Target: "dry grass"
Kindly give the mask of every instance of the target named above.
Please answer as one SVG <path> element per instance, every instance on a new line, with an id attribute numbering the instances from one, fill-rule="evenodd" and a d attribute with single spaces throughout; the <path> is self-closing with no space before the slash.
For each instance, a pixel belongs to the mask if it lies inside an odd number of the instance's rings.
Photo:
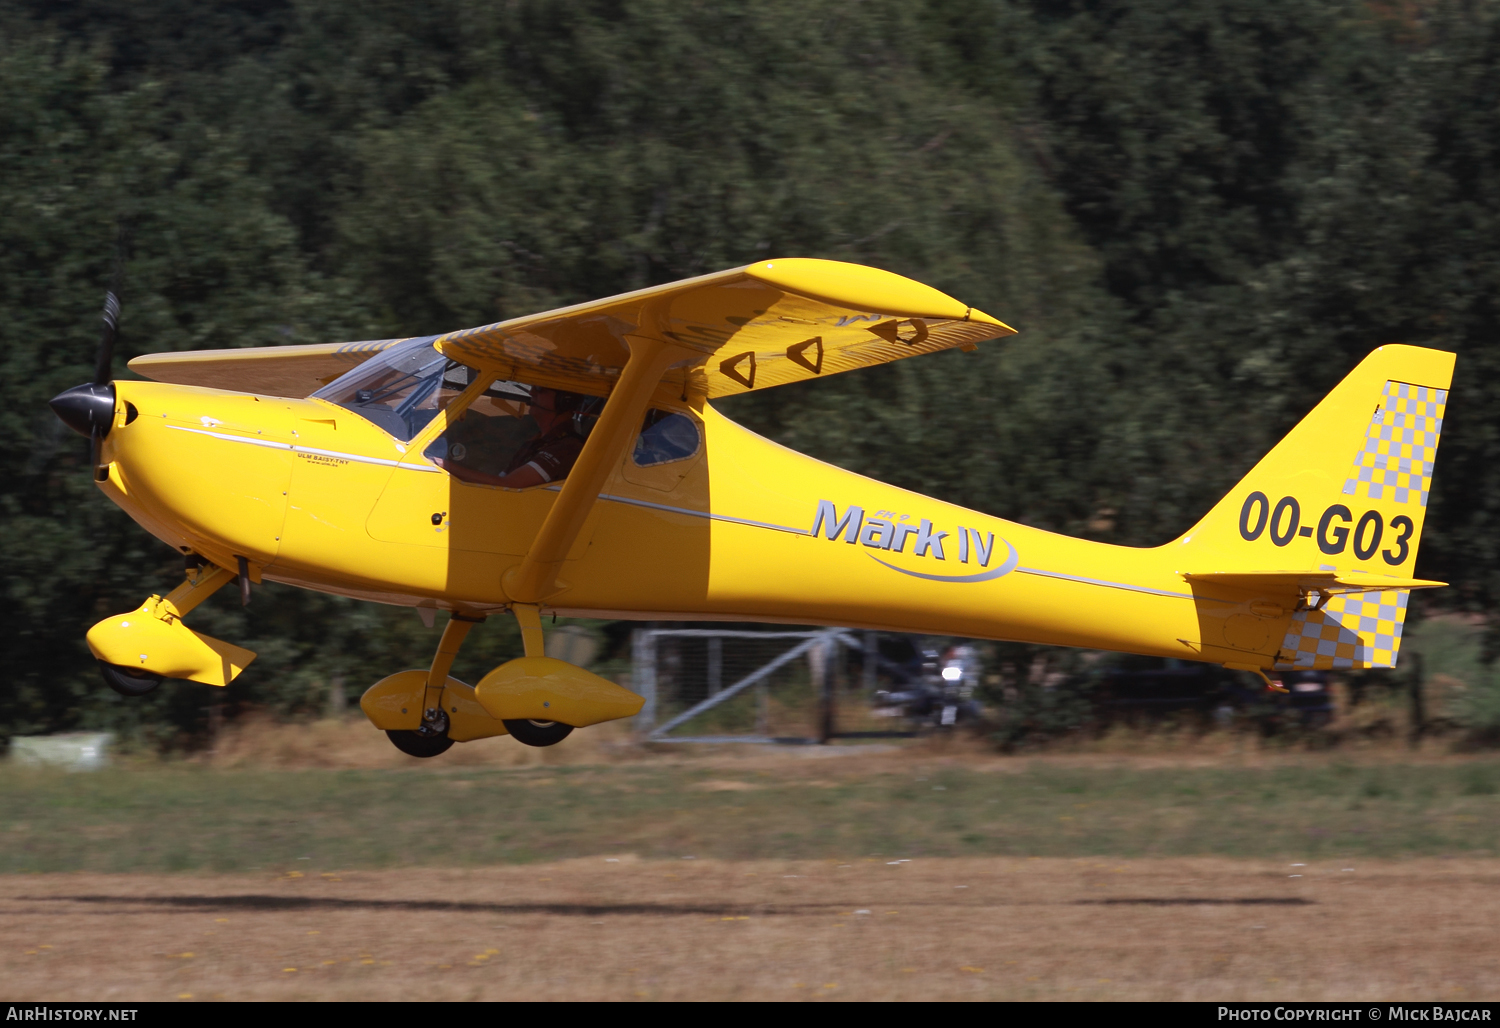
<path id="1" fill-rule="evenodd" d="M 606 763 L 628 758 L 637 752 L 628 728 L 615 722 L 575 732 L 558 745 L 545 748 L 525 747 L 505 737 L 456 745 L 439 758 L 424 760 L 407 756 L 393 746 L 383 732 L 372 727 L 363 717 L 285 722 L 266 716 L 252 716 L 232 723 L 221 732 L 212 749 L 195 757 L 195 762 L 218 768 L 343 769 L 374 769 L 460 767 L 516 768 Z"/>
<path id="2" fill-rule="evenodd" d="M 1264 767 L 1323 764 L 1450 763 L 1491 757 L 1460 750 L 1455 736 L 1428 737 L 1415 750 L 1407 744 L 1403 712 L 1398 709 L 1390 732 L 1360 734 L 1354 715 L 1341 715 L 1342 741 L 1335 747 L 1318 744 L 1324 737 L 1294 734 L 1264 739 L 1251 731 L 1141 730 L 1120 726 L 1098 737 L 1066 737 L 1043 749 L 1003 755 L 984 737 L 965 733 L 886 742 L 809 746 L 640 744 L 627 723 L 607 723 L 576 732 L 557 746 L 536 750 L 503 737 L 456 745 L 438 759 L 420 760 L 402 754 L 361 716 L 286 722 L 259 714 L 226 725 L 210 750 L 192 756 L 192 764 L 223 769 L 418 769 L 555 767 L 626 763 L 716 765 L 747 769 L 804 766 L 806 761 L 834 757 L 844 766 L 857 756 L 871 768 L 888 769 L 895 765 L 938 763 L 1001 771 L 1027 768 L 1039 759 L 1056 766 L 1185 767 Z M 1391 720 L 1392 705 L 1367 703 L 1359 716 L 1382 724 Z M 138 766 L 159 760 L 138 752 L 129 761 Z"/>
<path id="3" fill-rule="evenodd" d="M 1327 859 L 1500 856 L 1500 763 L 1491 755 L 1338 755 L 1261 751 L 1226 759 L 1207 754 L 1063 754 L 1009 758 L 959 745 L 693 748 L 673 745 L 654 753 L 620 743 L 612 750 L 533 751 L 504 738 L 476 744 L 476 752 L 517 760 L 577 760 L 548 766 L 480 766 L 372 755 L 409 764 L 361 769 L 306 767 L 305 762 L 352 759 L 333 742 L 317 749 L 319 725 L 310 725 L 295 749 L 277 742 L 292 732 L 266 734 L 273 744 L 221 754 L 229 767 L 194 762 L 146 763 L 96 775 L 0 766 L 0 872 L 237 872 L 291 868 L 309 872 L 542 862 L 627 851 L 651 860 L 691 855 L 729 860 L 848 858 L 1075 856 Z M 337 729 L 382 744 L 380 736 L 356 725 Z"/>
<path id="4" fill-rule="evenodd" d="M 1493 953 L 1494 926 L 1500 919 L 1500 862 L 1467 859 L 1311 864 L 1225 859 L 936 859 L 911 862 L 639 861 L 627 855 L 505 868 L 225 876 L 47 875 L 0 877 L 0 977 L 15 1000 L 326 999 L 916 999 L 1479 1000 L 1500 995 L 1500 965 Z"/>

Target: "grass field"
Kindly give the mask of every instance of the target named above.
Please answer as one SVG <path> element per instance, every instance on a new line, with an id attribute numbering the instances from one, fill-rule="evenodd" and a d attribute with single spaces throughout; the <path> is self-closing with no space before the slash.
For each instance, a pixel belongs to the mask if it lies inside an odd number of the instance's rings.
<path id="1" fill-rule="evenodd" d="M 280 771 L 160 765 L 108 773 L 74 775 L 0 769 L 0 872 L 325 871 L 422 866 L 464 867 L 628 853 L 644 858 L 788 859 L 1001 856 L 1229 856 L 1271 858 L 1494 856 L 1500 853 L 1500 760 L 1376 763 L 1314 757 L 1266 765 L 1158 766 L 1131 760 L 963 759 L 857 750 L 819 760 L 793 753 L 741 761 L 667 761 L 511 769 L 482 767 Z"/>

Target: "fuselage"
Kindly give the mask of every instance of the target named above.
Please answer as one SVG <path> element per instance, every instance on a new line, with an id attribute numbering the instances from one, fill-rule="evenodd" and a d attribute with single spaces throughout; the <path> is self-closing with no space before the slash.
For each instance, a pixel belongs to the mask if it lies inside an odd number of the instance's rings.
<path id="1" fill-rule="evenodd" d="M 1189 588 L 1172 564 L 1171 545 L 1139 550 L 1060 536 L 948 504 L 819 462 L 754 434 L 705 405 L 681 409 L 699 425 L 702 442 L 693 457 L 643 468 L 628 455 L 610 477 L 543 608 L 568 615 L 637 619 L 743 620 L 835 625 L 1123 650 L 1213 660 L 1224 622 L 1245 602 L 1231 590 L 1216 597 Z M 506 607 L 503 574 L 521 561 L 558 494 L 556 485 L 520 490 L 461 482 L 421 454 L 425 435 L 402 443 L 368 420 L 326 400 L 281 398 L 151 382 L 121 381 L 116 419 L 102 452 L 110 474 L 100 487 L 141 525 L 168 544 L 230 568 L 246 557 L 253 577 L 376 601 L 479 613 Z"/>

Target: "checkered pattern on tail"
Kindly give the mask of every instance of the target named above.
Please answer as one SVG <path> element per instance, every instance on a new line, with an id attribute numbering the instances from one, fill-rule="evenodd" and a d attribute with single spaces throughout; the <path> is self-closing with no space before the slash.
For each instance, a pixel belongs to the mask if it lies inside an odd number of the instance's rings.
<path id="1" fill-rule="evenodd" d="M 1342 488 L 1345 495 L 1427 504 L 1434 458 L 1441 430 L 1448 391 L 1387 380 L 1381 404 L 1372 417 L 1364 445 L 1355 458 L 1353 471 Z"/>
<path id="2" fill-rule="evenodd" d="M 1293 616 L 1276 667 L 1280 669 L 1343 669 L 1395 667 L 1410 590 L 1383 591 L 1334 595 L 1320 611 L 1299 611 Z"/>

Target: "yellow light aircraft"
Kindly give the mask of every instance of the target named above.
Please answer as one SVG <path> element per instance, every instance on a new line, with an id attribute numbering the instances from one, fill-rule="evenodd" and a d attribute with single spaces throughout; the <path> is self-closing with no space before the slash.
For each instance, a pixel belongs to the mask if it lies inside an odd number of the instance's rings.
<path id="1" fill-rule="evenodd" d="M 528 745 L 550 745 L 577 728 L 637 713 L 641 697 L 543 652 L 540 616 L 787 622 L 1027 641 L 1208 661 L 1265 674 L 1276 669 L 1393 667 L 1410 590 L 1444 584 L 1412 578 L 1454 355 L 1400 344 L 1375 349 L 1187 535 L 1152 549 L 1071 539 L 947 504 L 820 463 L 755 435 L 717 413 L 710 400 L 954 347 L 968 351 L 1014 330 L 942 292 L 885 271 L 830 261 L 784 258 L 491 325 L 426 338 L 147 355 L 129 365 L 151 381 L 108 381 L 117 302 L 109 295 L 96 381 L 61 394 L 51 404 L 67 424 L 92 437 L 98 486 L 147 530 L 186 555 L 187 577 L 172 593 L 93 626 L 87 640 L 112 688 L 141 695 L 167 676 L 226 686 L 255 654 L 188 629 L 182 619 L 214 591 L 235 580 L 246 603 L 252 583 L 265 580 L 451 615 L 430 668 L 392 674 L 363 695 L 363 712 L 405 752 L 430 757 L 456 743 L 509 733 Z M 500 610 L 518 618 L 525 652 L 469 687 L 448 673 L 467 630 Z"/>

